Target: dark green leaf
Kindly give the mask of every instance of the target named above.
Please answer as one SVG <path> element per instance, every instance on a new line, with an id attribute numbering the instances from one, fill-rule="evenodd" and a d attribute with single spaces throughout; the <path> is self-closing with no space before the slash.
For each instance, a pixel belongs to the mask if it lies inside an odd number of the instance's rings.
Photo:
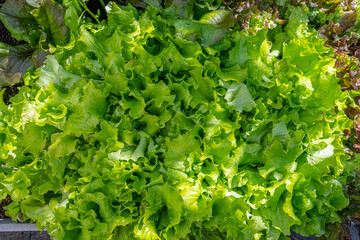
<path id="1" fill-rule="evenodd" d="M 60 45 L 62 46 L 67 44 L 69 40 L 69 28 L 65 24 L 65 18 L 64 20 L 65 13 L 65 9 L 62 5 L 58 3 L 53 0 L 43 0 L 40 8 L 35 10 L 34 10 L 33 14 L 36 20 L 46 34 L 46 37 L 49 42 L 54 45 Z"/>
<path id="2" fill-rule="evenodd" d="M 11 33 L 12 37 L 13 37 L 19 41 L 23 40 L 33 44 L 37 42 L 32 40 L 34 33 L 38 38 L 40 34 L 38 32 L 39 28 L 38 24 L 33 16 L 31 12 L 34 8 L 27 4 L 26 0 L 7 0 L 2 6 L 0 10 L 0 19 L 5 26 Z"/>
<path id="3" fill-rule="evenodd" d="M 23 75 L 28 69 L 36 64 L 37 67 L 41 66 L 43 59 L 40 57 L 41 53 L 37 54 L 32 46 L 28 44 L 26 44 L 15 46 L 11 46 L 4 43 L 0 43 L 0 86 L 9 85 L 13 85 L 21 81 Z"/>

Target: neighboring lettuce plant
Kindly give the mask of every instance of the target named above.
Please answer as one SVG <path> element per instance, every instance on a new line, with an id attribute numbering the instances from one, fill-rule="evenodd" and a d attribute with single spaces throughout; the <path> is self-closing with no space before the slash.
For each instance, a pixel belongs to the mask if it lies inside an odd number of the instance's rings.
<path id="1" fill-rule="evenodd" d="M 69 28 L 64 23 L 65 7 L 58 3 L 51 0 L 24 0 L 8 1 L 1 5 L 0 12 L 0 20 L 10 32 L 12 37 L 19 41 L 26 42 L 18 46 L 11 46 L 4 43 L 0 43 L 0 87 L 12 85 L 21 81 L 24 73 L 32 66 L 39 67 L 42 65 L 46 55 L 50 53 L 50 49 L 60 45 L 65 45 L 69 42 L 70 34 Z"/>
<path id="2" fill-rule="evenodd" d="M 347 174 L 344 170 L 347 159 L 342 142 L 343 132 L 352 125 L 344 113 L 349 92 L 341 92 L 336 75 L 334 53 L 316 31 L 307 27 L 308 19 L 302 8 L 290 6 L 287 11 L 287 24 L 273 29 L 254 28 L 243 30 L 233 21 L 234 15 L 208 0 L 194 5 L 192 1 L 174 1 L 172 6 L 164 6 L 155 1 L 146 1 L 145 10 L 140 11 L 130 5 L 120 7 L 112 3 L 107 6 L 107 20 L 96 23 L 82 21 L 79 28 L 71 25 L 76 17 L 76 1 L 62 3 L 69 8 L 64 15 L 71 32 L 71 40 L 67 45 L 56 47 L 54 54 L 48 56 L 43 67 L 31 70 L 24 76 L 24 83 L 10 105 L 0 104 L 0 162 L 4 167 L 0 171 L 0 197 L 10 195 L 13 201 L 6 209 L 11 218 L 22 221 L 30 219 L 56 239 L 285 239 L 291 229 L 302 235 L 323 235 L 326 223 L 340 221 L 336 212 L 347 206 L 349 201 L 344 197 L 342 185 Z"/>

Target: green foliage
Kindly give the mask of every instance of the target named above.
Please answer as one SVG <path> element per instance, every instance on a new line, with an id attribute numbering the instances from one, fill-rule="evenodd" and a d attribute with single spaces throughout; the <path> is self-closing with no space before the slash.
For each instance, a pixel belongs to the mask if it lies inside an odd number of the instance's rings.
<path id="1" fill-rule="evenodd" d="M 70 34 L 70 30 L 64 23 L 65 8 L 60 4 L 51 0 L 46 0 L 42 1 L 36 0 L 19 0 L 17 1 L 7 1 L 1 6 L 0 13 L 0 20 L 11 33 L 12 37 L 19 41 L 23 41 L 28 42 L 17 46 L 9 46 L 3 43 L 0 46 L 0 87 L 21 82 L 23 74 L 32 66 L 38 67 L 42 65 L 46 55 L 52 52 L 48 49 L 58 45 L 65 45 L 69 42 Z"/>
<path id="2" fill-rule="evenodd" d="M 81 1 L 63 1 L 67 8 L 64 19 L 70 31 L 69 37 L 55 35 L 50 39 L 59 43 L 45 62 L 45 66 L 27 71 L 23 85 L 9 107 L 0 102 L 0 164 L 9 167 L 0 169 L 0 196 L 10 195 L 14 202 L 7 207 L 8 214 L 15 219 L 34 220 L 39 228 L 46 228 L 53 239 L 284 239 L 293 230 L 303 235 L 323 235 L 326 223 L 340 221 L 336 212 L 348 206 L 342 186 L 347 173 L 344 168 L 348 159 L 342 144 L 343 132 L 352 125 L 344 113 L 349 96 L 347 92 L 341 92 L 334 67 L 333 51 L 325 46 L 318 33 L 307 26 L 308 20 L 303 8 L 290 6 L 286 12 L 287 22 L 285 28 L 261 29 L 257 28 L 265 19 L 253 19 L 252 28 L 240 31 L 238 25 L 232 27 L 234 15 L 220 7 L 220 1 L 199 1 L 195 6 L 189 1 L 173 1 L 173 5 L 165 6 L 159 1 L 145 1 L 145 10 L 138 10 L 130 5 L 120 7 L 111 2 L 107 7 L 107 20 L 95 24 L 77 17 Z M 43 31 L 48 33 L 68 31 L 63 27 L 43 24 Z M 42 18 L 53 9 L 52 5 L 44 11 L 38 11 L 37 18 Z"/>

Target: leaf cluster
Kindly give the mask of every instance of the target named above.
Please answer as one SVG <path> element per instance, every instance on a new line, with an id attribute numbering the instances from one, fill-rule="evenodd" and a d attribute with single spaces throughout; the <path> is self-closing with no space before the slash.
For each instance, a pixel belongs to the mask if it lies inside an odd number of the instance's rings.
<path id="1" fill-rule="evenodd" d="M 336 213 L 348 205 L 342 186 L 350 173 L 346 168 L 349 158 L 342 143 L 344 131 L 350 129 L 351 123 L 345 114 L 349 93 L 341 91 L 336 75 L 334 51 L 324 46 L 325 42 L 316 31 L 308 26 L 309 18 L 305 7 L 289 5 L 284 1 L 276 1 L 282 7 L 286 21 L 274 22 L 265 29 L 262 24 L 273 17 L 253 17 L 245 30 L 237 21 L 238 16 L 219 1 L 146 1 L 120 6 L 112 2 L 105 6 L 106 19 L 100 20 L 101 11 L 93 14 L 82 1 L 63 0 L 62 4 L 48 1 L 49 6 L 36 8 L 31 16 L 41 19 L 54 7 L 64 9 L 65 28 L 49 20 L 37 22 L 46 42 L 52 54 L 47 56 L 44 65 L 27 71 L 24 77 L 24 84 L 8 106 L 0 101 L 0 164 L 8 167 L 0 169 L 0 196 L 4 199 L 8 193 L 13 201 L 6 209 L 13 219 L 35 221 L 38 227 L 46 230 L 55 239 L 284 239 L 293 230 L 303 235 L 324 235 L 327 223 L 341 220 Z M 21 47 L 9 47 L 8 51 L 19 52 Z M 90 17 L 84 17 L 84 10 Z"/>

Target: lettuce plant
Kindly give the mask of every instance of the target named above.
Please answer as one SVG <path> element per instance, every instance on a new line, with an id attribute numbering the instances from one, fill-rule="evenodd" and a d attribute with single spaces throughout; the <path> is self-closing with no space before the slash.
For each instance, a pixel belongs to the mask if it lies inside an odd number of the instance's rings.
<path id="1" fill-rule="evenodd" d="M 344 197 L 342 185 L 346 176 L 344 169 L 348 159 L 342 144 L 342 133 L 352 125 L 344 113 L 349 94 L 340 90 L 334 67 L 333 50 L 327 48 L 317 32 L 307 27 L 307 18 L 301 7 L 290 6 L 287 11 L 288 20 L 286 26 L 272 29 L 240 30 L 231 13 L 207 1 L 195 4 L 191 1 L 174 1 L 172 5 L 164 6 L 155 1 L 147 1 L 144 11 L 129 5 L 121 6 L 111 3 L 106 6 L 107 19 L 96 23 L 80 20 L 79 25 L 71 25 L 77 14 L 75 1 L 63 1 L 66 7 L 65 20 L 71 30 L 69 43 L 62 46 L 58 43 L 53 55 L 47 56 L 44 67 L 30 69 L 24 78 L 24 84 L 8 106 L 0 103 L 0 162 L 4 167 L 0 171 L 0 196 L 4 199 L 8 193 L 13 201 L 6 209 L 13 219 L 35 221 L 40 230 L 45 228 L 54 239 L 284 239 L 293 230 L 302 235 L 324 235 L 325 224 L 340 220 L 336 212 L 347 206 L 348 200 Z"/>

